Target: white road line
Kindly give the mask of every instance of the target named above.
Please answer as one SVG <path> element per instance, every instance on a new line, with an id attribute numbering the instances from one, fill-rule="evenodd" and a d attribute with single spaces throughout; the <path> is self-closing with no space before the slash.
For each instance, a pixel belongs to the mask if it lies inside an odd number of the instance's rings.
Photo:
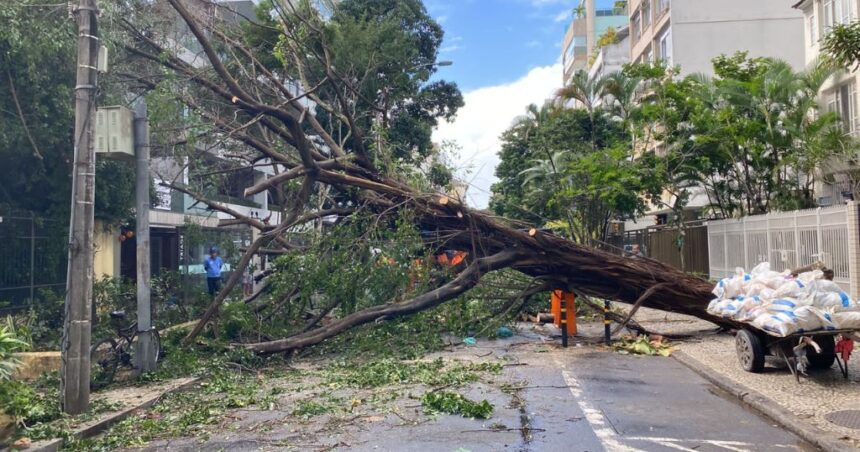
<path id="1" fill-rule="evenodd" d="M 658 439 L 647 439 L 649 441 L 663 446 L 672 449 L 681 450 L 687 452 L 699 452 L 695 449 L 688 448 L 677 444 L 671 441 L 666 441 Z M 644 437 L 643 440 L 646 440 Z"/>
<path id="2" fill-rule="evenodd" d="M 564 369 L 564 364 L 559 361 L 558 357 L 554 357 L 554 361 L 561 370 L 562 376 L 580 409 L 584 414 L 587 421 L 597 437 L 602 443 L 606 450 L 612 452 L 643 452 L 638 449 L 633 448 L 623 444 L 619 441 L 619 437 L 613 428 L 609 426 L 602 412 L 592 406 L 582 393 L 581 387 L 579 383 L 573 375 Z"/>
<path id="3" fill-rule="evenodd" d="M 590 426 L 607 451 L 614 452 L 645 452 L 639 449 L 621 443 L 621 438 L 632 441 L 645 441 L 655 443 L 673 449 L 689 452 L 697 452 L 696 449 L 687 448 L 678 443 L 706 444 L 736 452 L 749 452 L 758 448 L 755 444 L 737 441 L 720 440 L 688 439 L 660 437 L 621 437 L 609 424 L 601 410 L 595 408 L 585 397 L 578 381 L 565 367 L 558 356 L 553 356 L 554 363 L 561 369 L 562 377 Z M 771 447 L 786 448 L 790 449 L 795 447 L 788 445 L 768 445 Z"/>
<path id="4" fill-rule="evenodd" d="M 626 440 L 641 441 L 648 441 L 657 443 L 668 447 L 677 448 L 669 444 L 681 443 L 706 444 L 736 452 L 747 452 L 755 450 L 759 447 L 756 444 L 738 441 L 697 439 L 690 439 L 659 437 L 653 437 L 640 436 L 636 437 L 625 437 Z M 772 444 L 767 447 L 774 448 L 796 449 L 796 446 L 783 444 Z"/>

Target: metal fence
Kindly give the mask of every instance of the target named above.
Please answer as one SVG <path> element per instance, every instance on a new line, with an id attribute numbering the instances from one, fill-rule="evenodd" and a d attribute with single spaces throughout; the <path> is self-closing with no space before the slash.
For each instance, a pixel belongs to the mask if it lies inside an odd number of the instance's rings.
<path id="1" fill-rule="evenodd" d="M 683 264 L 682 266 L 681 251 L 678 247 L 678 242 L 680 234 L 677 228 L 662 226 L 653 226 L 642 229 L 624 232 L 623 237 L 616 238 L 612 243 L 617 249 L 629 253 L 631 245 L 638 244 L 647 257 L 687 272 L 701 274 L 708 274 L 708 260 L 707 229 L 699 222 L 692 222 L 685 225 L 685 237 L 683 249 Z"/>
<path id="2" fill-rule="evenodd" d="M 65 288 L 67 261 L 67 223 L 60 221 L 40 218 L 30 213 L 17 212 L 10 214 L 0 214 L 0 313 L 15 310 L 26 307 L 30 301 L 40 299 L 48 289 L 61 296 Z"/>
<path id="3" fill-rule="evenodd" d="M 774 213 L 729 220 L 711 221 L 707 223 L 709 251 L 709 274 L 711 278 L 721 278 L 733 273 L 736 266 L 749 270 L 759 263 L 767 261 L 773 270 L 780 271 L 797 268 L 821 260 L 834 271 L 834 281 L 850 292 L 851 282 L 849 231 L 850 211 L 848 206 L 833 207 Z"/>

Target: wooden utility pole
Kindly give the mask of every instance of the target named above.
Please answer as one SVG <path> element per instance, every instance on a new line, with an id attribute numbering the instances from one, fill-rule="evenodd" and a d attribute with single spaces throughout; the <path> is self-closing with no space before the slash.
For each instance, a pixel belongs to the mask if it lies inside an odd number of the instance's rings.
<path id="1" fill-rule="evenodd" d="M 91 304 L 93 277 L 93 237 L 95 170 L 95 157 L 92 139 L 95 113 L 95 100 L 97 85 L 97 63 L 100 44 L 98 36 L 97 17 L 97 0 L 80 0 L 74 10 L 78 27 L 78 42 L 75 96 L 74 159 L 72 171 L 72 192 L 68 266 L 62 351 L 61 383 L 62 403 L 63 410 L 70 414 L 84 413 L 88 408 L 90 392 L 90 353 L 92 313 Z"/>
<path id="2" fill-rule="evenodd" d="M 150 177 L 149 162 L 150 158 L 149 127 L 145 100 L 141 100 L 135 107 L 134 126 L 134 147 L 136 159 L 136 269 L 138 337 L 136 355 L 138 361 L 136 365 L 139 372 L 147 372 L 155 369 L 155 349 L 152 342 L 151 274 L 150 261 L 150 237 L 149 218 L 150 196 Z"/>

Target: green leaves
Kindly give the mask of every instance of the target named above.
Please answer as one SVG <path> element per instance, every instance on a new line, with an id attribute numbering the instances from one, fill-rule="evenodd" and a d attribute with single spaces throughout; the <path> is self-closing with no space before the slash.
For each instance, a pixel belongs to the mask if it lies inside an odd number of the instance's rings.
<path id="1" fill-rule="evenodd" d="M 424 411 L 429 414 L 442 413 L 457 414 L 467 418 L 484 419 L 489 419 L 492 415 L 494 408 L 492 404 L 486 400 L 476 402 L 466 398 L 460 394 L 444 391 L 438 392 L 429 392 L 424 395 L 421 400 Z"/>
<path id="2" fill-rule="evenodd" d="M 832 61 L 836 65 L 845 67 L 856 66 L 860 61 L 860 21 L 856 21 L 849 24 L 838 24 L 830 28 L 828 33 L 825 37 L 821 46 L 822 50 Z"/>
<path id="3" fill-rule="evenodd" d="M 0 381 L 6 381 L 10 380 L 13 373 L 20 361 L 15 354 L 26 350 L 30 347 L 28 343 L 18 338 L 14 330 L 11 318 L 8 318 L 6 325 L 0 325 Z"/>
<path id="4" fill-rule="evenodd" d="M 324 380 L 328 386 L 335 389 L 344 387 L 363 388 L 370 388 L 404 384 L 422 384 L 430 386 L 457 386 L 476 381 L 480 378 L 480 373 L 486 372 L 497 373 L 501 371 L 501 365 L 497 363 L 463 364 L 455 364 L 450 366 L 441 358 L 431 361 L 407 362 L 387 358 L 378 360 L 361 363 L 342 361 L 330 366 L 324 373 Z"/>
<path id="5" fill-rule="evenodd" d="M 608 219 L 616 217 L 629 217 L 642 210 L 642 203 L 638 195 L 641 190 L 641 167 L 633 160 L 623 122 L 614 118 L 627 117 L 627 112 L 610 113 L 601 107 L 591 111 L 587 109 L 567 109 L 547 105 L 539 109 L 535 106 L 529 107 L 527 116 L 503 135 L 503 146 L 500 155 L 502 161 L 496 172 L 501 181 L 493 187 L 494 194 L 491 204 L 498 213 L 531 220 L 537 223 L 558 225 L 560 219 L 567 225 L 557 229 L 582 242 L 603 237 Z M 570 93 L 571 96 L 591 102 L 611 88 L 619 94 L 631 88 L 632 83 L 619 76 L 600 81 L 601 87 L 589 86 L 582 95 Z M 571 86 L 570 90 L 578 92 L 579 87 Z"/>

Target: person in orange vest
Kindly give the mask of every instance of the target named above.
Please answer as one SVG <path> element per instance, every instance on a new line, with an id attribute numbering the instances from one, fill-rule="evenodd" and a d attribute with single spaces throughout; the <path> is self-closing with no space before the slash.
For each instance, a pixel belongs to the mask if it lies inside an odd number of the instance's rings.
<path id="1" fill-rule="evenodd" d="M 469 253 L 461 250 L 444 250 L 443 252 L 437 255 L 436 259 L 438 264 L 445 266 L 456 267 L 462 264 L 465 260 Z"/>

